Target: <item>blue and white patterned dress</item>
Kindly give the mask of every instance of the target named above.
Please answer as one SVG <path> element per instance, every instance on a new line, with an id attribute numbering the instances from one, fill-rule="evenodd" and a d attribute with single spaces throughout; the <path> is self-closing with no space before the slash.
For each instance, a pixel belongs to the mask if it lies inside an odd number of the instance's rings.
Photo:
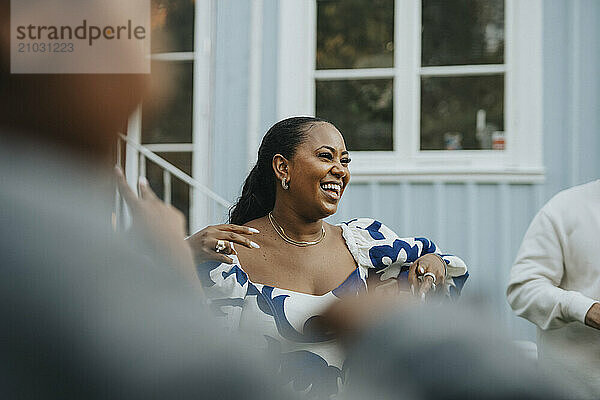
<path id="1" fill-rule="evenodd" d="M 311 295 L 251 282 L 236 256 L 230 256 L 235 261 L 231 264 L 210 262 L 199 265 L 198 271 L 213 311 L 228 330 L 241 332 L 246 340 L 257 347 L 266 349 L 273 361 L 273 372 L 297 391 L 304 391 L 307 398 L 328 398 L 337 393 L 344 380 L 344 355 L 337 341 L 321 329 L 320 315 L 335 302 L 347 296 L 355 296 L 367 290 L 366 278 L 371 273 L 380 274 L 381 281 L 392 278 L 407 279 L 409 265 L 422 255 L 436 252 L 446 261 L 448 278 L 446 282 L 446 291 L 450 297 L 458 295 L 468 276 L 464 262 L 457 257 L 441 253 L 434 243 L 424 238 L 400 238 L 390 229 L 373 219 L 361 218 L 340 225 L 347 246 L 358 266 L 340 286 L 323 295 Z"/>

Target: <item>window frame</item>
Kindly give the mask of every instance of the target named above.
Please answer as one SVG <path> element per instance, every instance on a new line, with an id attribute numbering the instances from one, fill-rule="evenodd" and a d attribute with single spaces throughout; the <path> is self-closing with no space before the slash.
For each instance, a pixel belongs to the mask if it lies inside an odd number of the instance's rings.
<path id="1" fill-rule="evenodd" d="M 145 143 L 144 146 L 155 153 L 186 152 L 191 153 L 192 165 L 192 177 L 198 182 L 209 188 L 212 177 L 211 161 L 212 123 L 212 107 L 214 50 L 215 34 L 216 9 L 214 0 L 208 0 L 194 3 L 194 46 L 193 51 L 188 51 L 157 53 L 151 55 L 152 60 L 169 63 L 193 63 L 192 126 L 192 137 L 190 143 Z M 209 202 L 205 199 L 205 194 L 198 190 L 191 190 L 189 205 L 189 231 L 194 231 L 208 224 L 211 211 Z M 142 106 L 141 103 L 129 118 L 127 133 L 128 137 L 138 144 L 142 144 Z M 137 177 L 140 172 L 137 152 L 127 145 L 126 161 L 126 171 L 129 183 L 134 188 L 137 184 Z"/>
<path id="2" fill-rule="evenodd" d="M 354 175 L 375 176 L 429 176 L 449 180 L 478 178 L 491 181 L 508 180 L 535 183 L 544 181 L 542 137 L 542 17 L 543 7 L 542 0 L 519 1 L 505 0 L 505 64 L 421 67 L 421 0 L 395 0 L 394 5 L 394 66 L 390 68 L 316 70 L 316 1 L 290 0 L 280 3 L 278 98 L 278 119 L 294 115 L 315 115 L 315 79 L 343 79 L 394 78 L 393 121 L 394 151 L 353 151 L 351 171 Z M 474 73 L 478 76 L 503 73 L 505 81 L 504 109 L 506 150 L 420 150 L 420 81 L 422 76 L 465 76 Z"/>

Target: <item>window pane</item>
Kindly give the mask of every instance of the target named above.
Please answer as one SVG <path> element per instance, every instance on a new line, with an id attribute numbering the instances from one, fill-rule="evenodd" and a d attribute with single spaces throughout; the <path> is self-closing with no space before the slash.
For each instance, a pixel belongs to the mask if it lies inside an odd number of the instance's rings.
<path id="1" fill-rule="evenodd" d="M 504 116 L 503 112 L 504 92 L 504 75 L 496 76 L 462 77 L 432 77 L 422 78 L 421 83 L 421 150 L 460 149 L 470 150 L 479 149 L 491 149 L 495 139 L 498 148 L 501 139 L 503 144 Z"/>
<path id="2" fill-rule="evenodd" d="M 193 51 L 194 41 L 194 0 L 152 0 L 152 53 L 173 52 L 186 52 Z"/>
<path id="3" fill-rule="evenodd" d="M 340 131 L 344 136 L 347 148 L 351 150 L 392 151 L 393 147 L 392 123 L 393 115 L 393 79 L 378 79 L 376 80 L 350 80 L 316 81 L 316 108 L 317 116 L 331 121 Z"/>
<path id="4" fill-rule="evenodd" d="M 161 153 L 157 153 L 157 155 L 163 158 L 187 174 L 191 176 L 192 172 L 192 157 L 190 152 L 163 152 Z"/>
<path id="5" fill-rule="evenodd" d="M 504 62 L 504 0 L 422 0 L 422 66 L 481 64 L 500 64 Z"/>
<path id="6" fill-rule="evenodd" d="M 352 68 L 393 67 L 394 0 L 317 0 L 317 69 Z"/>
<path id="7" fill-rule="evenodd" d="M 142 104 L 142 143 L 191 143 L 192 137 L 192 128 L 193 64 L 172 62 L 168 64 L 169 78 L 173 83 L 169 91 L 161 97 L 144 100 Z"/>
<path id="8" fill-rule="evenodd" d="M 190 195 L 189 186 L 173 176 L 171 178 L 171 204 L 181 211 L 185 216 L 189 227 L 189 217 Z M 146 160 L 146 176 L 150 183 L 151 187 L 160 198 L 164 200 L 164 192 L 163 169 L 151 161 Z M 157 153 L 158 155 L 188 174 L 191 175 L 192 156 L 190 152 L 169 152 L 167 153 Z"/>

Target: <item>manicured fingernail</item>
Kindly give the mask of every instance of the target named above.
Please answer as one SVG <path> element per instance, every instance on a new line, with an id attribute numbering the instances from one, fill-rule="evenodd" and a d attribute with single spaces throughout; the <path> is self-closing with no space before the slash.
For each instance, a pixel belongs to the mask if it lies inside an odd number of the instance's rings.
<path id="1" fill-rule="evenodd" d="M 412 285 L 410 286 L 412 295 L 414 295 L 415 294 L 414 285 L 410 284 Z"/>
<path id="2" fill-rule="evenodd" d="M 424 274 L 425 272 L 424 268 L 423 267 L 419 267 L 419 272 L 420 274 Z"/>
<path id="3" fill-rule="evenodd" d="M 250 227 L 247 229 L 252 233 L 260 233 L 260 231 L 254 228 Z"/>
<path id="4" fill-rule="evenodd" d="M 144 186 L 148 186 L 149 184 L 149 183 L 146 177 L 142 176 L 140 176 L 139 179 L 139 184 Z"/>
<path id="5" fill-rule="evenodd" d="M 251 247 L 259 249 L 257 248 L 260 248 L 260 246 L 256 243 L 252 241 L 250 241 L 250 243 Z"/>

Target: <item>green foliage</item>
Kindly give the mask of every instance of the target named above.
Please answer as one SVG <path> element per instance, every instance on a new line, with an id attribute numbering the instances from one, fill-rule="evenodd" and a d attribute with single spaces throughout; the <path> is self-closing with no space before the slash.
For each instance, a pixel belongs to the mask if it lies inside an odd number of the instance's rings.
<path id="1" fill-rule="evenodd" d="M 379 79 L 375 80 L 353 80 L 317 81 L 317 95 L 316 104 L 317 116 L 332 121 L 344 135 L 348 149 L 353 150 L 389 151 L 393 150 L 392 122 L 393 116 L 392 110 L 393 98 L 393 81 L 389 79 Z"/>
<path id="2" fill-rule="evenodd" d="M 152 53 L 173 52 L 188 52 L 194 50 L 194 14 L 195 0 L 152 0 Z"/>
<path id="3" fill-rule="evenodd" d="M 476 114 L 479 109 L 485 110 L 487 114 L 487 123 L 495 126 L 495 130 L 503 130 L 504 80 L 503 76 L 442 77 L 423 78 L 421 82 L 421 150 L 428 150 L 445 149 L 444 138 L 444 132 L 458 132 L 462 134 L 462 147 L 466 150 L 479 148 L 479 143 L 476 138 Z"/>
<path id="4" fill-rule="evenodd" d="M 142 106 L 142 143 L 191 143 L 192 139 L 193 80 L 193 63 L 187 62 L 169 62 L 169 69 L 173 87 L 165 93 L 164 97 L 154 97 L 144 100 Z"/>
<path id="5" fill-rule="evenodd" d="M 422 15 L 422 66 L 449 65 L 486 64 L 503 63 L 504 51 L 504 0 L 423 0 Z"/>
<path id="6" fill-rule="evenodd" d="M 320 0 L 316 2 L 318 7 L 317 36 L 317 69 L 345 68 L 392 67 L 393 63 L 394 0 Z"/>

